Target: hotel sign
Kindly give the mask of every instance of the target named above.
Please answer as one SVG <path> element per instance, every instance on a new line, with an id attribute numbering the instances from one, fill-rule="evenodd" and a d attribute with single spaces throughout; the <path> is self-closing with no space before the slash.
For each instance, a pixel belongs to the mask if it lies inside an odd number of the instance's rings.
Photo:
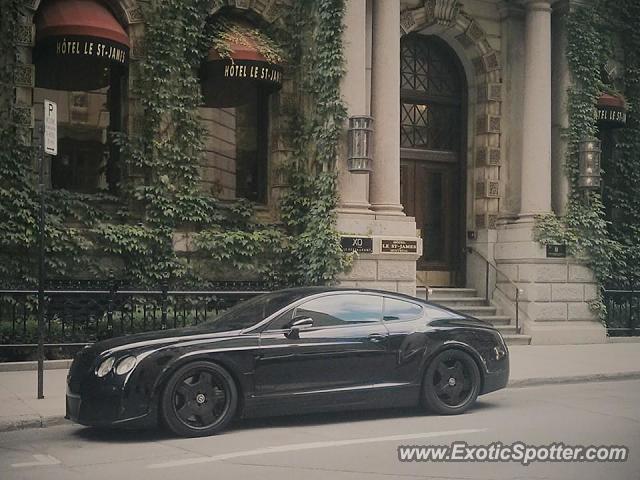
<path id="1" fill-rule="evenodd" d="M 626 123 L 627 115 L 625 109 L 618 107 L 598 105 L 597 110 L 597 120 L 600 122 L 619 125 L 625 125 Z"/>
<path id="2" fill-rule="evenodd" d="M 417 240 L 386 239 L 381 240 L 381 249 L 382 253 L 417 253 L 418 247 Z"/>
<path id="3" fill-rule="evenodd" d="M 88 58 L 115 62 L 123 65 L 127 63 L 128 59 L 128 46 L 105 39 L 87 36 L 66 36 L 64 37 L 55 37 L 46 41 L 43 46 L 39 46 L 39 55 L 55 57 L 60 59 L 81 58 Z"/>
<path id="4" fill-rule="evenodd" d="M 244 62 L 235 60 L 235 62 L 224 66 L 224 71 L 223 76 L 226 78 L 230 78 L 251 79 L 269 82 L 277 84 L 281 84 L 282 78 L 282 71 L 280 67 L 272 64 L 253 62 Z"/>

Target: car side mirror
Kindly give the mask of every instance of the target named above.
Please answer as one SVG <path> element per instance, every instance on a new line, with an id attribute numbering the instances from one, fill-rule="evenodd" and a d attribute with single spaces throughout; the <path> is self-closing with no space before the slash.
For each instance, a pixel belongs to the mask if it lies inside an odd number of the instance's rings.
<path id="1" fill-rule="evenodd" d="M 287 327 L 288 329 L 285 335 L 288 338 L 299 338 L 299 331 L 313 326 L 313 319 L 307 316 L 295 316 L 289 323 Z"/>

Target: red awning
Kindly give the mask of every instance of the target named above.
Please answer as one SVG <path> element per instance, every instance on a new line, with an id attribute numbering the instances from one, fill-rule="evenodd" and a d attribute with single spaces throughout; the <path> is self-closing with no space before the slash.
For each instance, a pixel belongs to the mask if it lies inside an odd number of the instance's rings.
<path id="1" fill-rule="evenodd" d="M 218 19 L 214 29 L 215 33 L 215 40 L 201 69 L 201 83 L 205 106 L 213 107 L 234 107 L 250 102 L 258 91 L 271 93 L 281 88 L 282 80 L 282 56 L 278 47 L 259 29 L 242 20 Z"/>
<path id="2" fill-rule="evenodd" d="M 52 0 L 44 3 L 38 11 L 36 18 L 36 42 L 48 37 L 81 36 L 93 37 L 112 41 L 129 47 L 129 38 L 124 29 L 105 5 L 95 0 Z"/>
<path id="3" fill-rule="evenodd" d="M 621 95 L 617 95 L 609 93 L 602 93 L 597 100 L 597 118 L 600 128 L 616 128 L 624 126 L 626 122 L 627 111 L 625 99 Z"/>
<path id="4" fill-rule="evenodd" d="M 36 86 L 61 90 L 94 90 L 110 85 L 110 76 L 120 75 L 123 66 L 127 64 L 130 44 L 127 33 L 105 4 L 98 0 L 50 0 L 44 2 L 35 17 L 36 31 L 36 43 L 34 51 L 34 63 L 36 67 Z"/>

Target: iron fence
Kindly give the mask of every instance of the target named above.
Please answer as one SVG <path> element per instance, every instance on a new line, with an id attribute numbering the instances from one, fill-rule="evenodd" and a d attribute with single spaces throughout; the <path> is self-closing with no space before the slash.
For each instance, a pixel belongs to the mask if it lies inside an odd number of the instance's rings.
<path id="1" fill-rule="evenodd" d="M 120 335 L 155 330 L 190 326 L 205 322 L 224 310 L 241 301 L 266 292 L 262 285 L 251 282 L 227 282 L 215 284 L 214 289 L 201 290 L 193 289 L 137 289 L 124 285 L 104 283 L 76 284 L 71 288 L 45 288 L 44 315 L 45 347 L 77 346 Z M 0 289 L 0 348 L 36 348 L 38 339 L 38 289 Z"/>
<path id="2" fill-rule="evenodd" d="M 610 336 L 635 336 L 640 335 L 640 290 L 636 288 L 631 288 L 627 289 L 603 289 L 603 299 L 606 309 L 606 318 L 605 322 Z"/>

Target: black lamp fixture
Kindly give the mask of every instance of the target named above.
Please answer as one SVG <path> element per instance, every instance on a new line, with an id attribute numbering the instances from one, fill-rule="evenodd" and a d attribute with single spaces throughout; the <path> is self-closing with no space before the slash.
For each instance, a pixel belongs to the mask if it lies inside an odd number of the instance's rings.
<path id="1" fill-rule="evenodd" d="M 352 173 L 368 173 L 372 171 L 372 166 L 373 158 L 372 152 L 373 118 L 369 116 L 353 116 L 349 118 L 348 143 L 348 170 Z"/>
<path id="2" fill-rule="evenodd" d="M 600 188 L 601 182 L 601 169 L 600 165 L 601 147 L 601 142 L 596 138 L 592 138 L 588 137 L 581 140 L 579 144 L 579 180 L 578 184 L 580 188 L 587 189 L 595 189 Z"/>

